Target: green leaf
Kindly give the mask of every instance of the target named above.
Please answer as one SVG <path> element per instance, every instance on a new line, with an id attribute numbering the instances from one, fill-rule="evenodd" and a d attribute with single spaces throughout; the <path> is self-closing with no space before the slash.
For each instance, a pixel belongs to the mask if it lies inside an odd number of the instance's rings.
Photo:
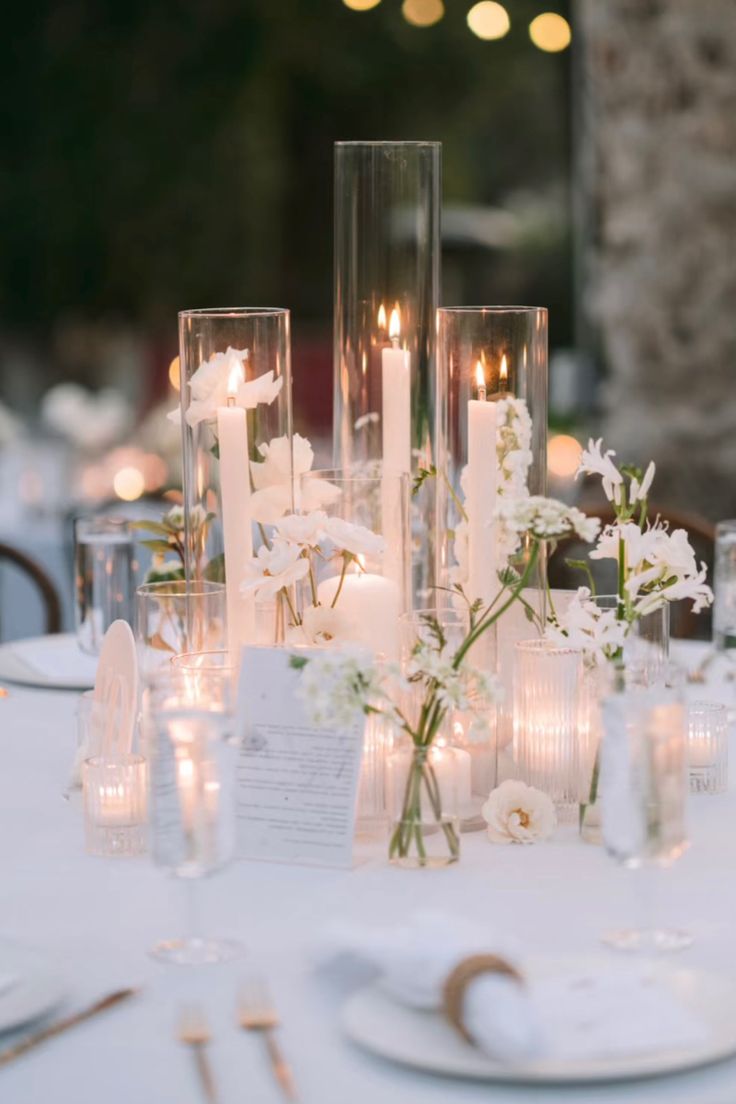
<path id="1" fill-rule="evenodd" d="M 306 657 L 294 655 L 290 655 L 289 660 L 289 667 L 297 671 L 303 669 L 309 661 Z"/>
<path id="2" fill-rule="evenodd" d="M 225 565 L 224 554 L 220 554 L 211 558 L 204 569 L 203 575 L 206 580 L 217 582 L 225 582 Z"/>
<path id="3" fill-rule="evenodd" d="M 437 468 L 433 465 L 429 468 L 423 468 L 419 469 L 418 473 L 413 480 L 411 493 L 412 497 L 416 496 L 427 479 L 430 478 L 436 477 L 437 473 Z"/>
<path id="4" fill-rule="evenodd" d="M 161 523 L 150 520 L 140 519 L 142 520 L 129 522 L 132 528 L 147 532 L 154 533 L 163 536 L 168 537 L 172 532 L 171 528 Z"/>
<path id="5" fill-rule="evenodd" d="M 138 542 L 143 546 L 149 548 L 151 551 L 166 554 L 174 550 L 175 546 L 172 544 L 166 541 L 152 539 Z"/>

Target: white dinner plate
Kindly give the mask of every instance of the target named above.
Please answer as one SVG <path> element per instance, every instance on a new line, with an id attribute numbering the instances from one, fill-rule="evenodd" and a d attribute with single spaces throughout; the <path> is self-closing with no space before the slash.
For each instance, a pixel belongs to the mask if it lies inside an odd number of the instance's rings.
<path id="1" fill-rule="evenodd" d="M 60 976 L 48 965 L 38 953 L 23 947 L 0 943 L 0 1033 L 22 1026 L 50 1011 L 60 1003 L 64 996 L 65 988 Z"/>
<path id="2" fill-rule="evenodd" d="M 440 1014 L 415 1010 L 396 1003 L 375 983 L 354 994 L 343 1007 L 342 1020 L 346 1033 L 355 1043 L 384 1058 L 434 1074 L 487 1081 L 549 1084 L 625 1080 L 669 1074 L 716 1062 L 736 1054 L 736 986 L 719 975 L 694 969 L 677 967 L 667 963 L 653 967 L 678 1000 L 701 1020 L 706 1029 L 704 1039 L 691 1046 L 621 1055 L 571 1060 L 547 1057 L 510 1064 L 495 1061 L 464 1041 Z M 578 966 L 584 960 L 580 957 L 575 960 Z"/>
<path id="3" fill-rule="evenodd" d="M 37 687 L 53 689 L 85 690 L 93 687 L 98 658 L 81 653 L 75 634 L 58 634 L 53 636 L 44 636 L 18 641 L 13 641 L 0 645 L 0 679 Z"/>

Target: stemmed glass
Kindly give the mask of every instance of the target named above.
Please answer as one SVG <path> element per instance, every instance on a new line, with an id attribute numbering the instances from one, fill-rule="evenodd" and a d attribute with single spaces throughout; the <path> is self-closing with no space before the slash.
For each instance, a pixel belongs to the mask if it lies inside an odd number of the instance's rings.
<path id="1" fill-rule="evenodd" d="M 658 870 L 671 866 L 687 849 L 685 814 L 688 789 L 686 712 L 679 693 L 673 688 L 634 687 L 612 695 L 603 702 L 603 728 L 600 789 L 601 794 L 603 841 L 608 853 L 626 868 L 640 871 L 641 904 L 650 914 L 653 880 Z M 691 944 L 693 938 L 687 931 L 648 924 L 644 926 L 623 928 L 605 933 L 603 942 L 616 950 L 661 952 L 681 949 Z"/>
<path id="2" fill-rule="evenodd" d="M 234 819 L 235 749 L 223 738 L 222 713 L 218 696 L 222 692 L 221 681 L 202 672 L 193 681 L 188 672 L 169 667 L 157 671 L 149 681 L 143 700 L 143 731 L 149 766 L 150 791 L 149 796 L 152 858 L 156 864 L 167 869 L 185 885 L 189 919 L 187 935 L 162 940 L 150 952 L 159 960 L 181 964 L 213 963 L 232 959 L 243 951 L 238 941 L 202 936 L 198 916 L 196 887 L 198 880 L 216 873 L 228 862 L 234 850 Z"/>

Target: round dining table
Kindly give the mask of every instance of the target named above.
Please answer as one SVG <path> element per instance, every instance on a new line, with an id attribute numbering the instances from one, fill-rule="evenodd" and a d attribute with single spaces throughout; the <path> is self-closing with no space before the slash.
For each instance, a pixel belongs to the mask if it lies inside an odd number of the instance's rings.
<path id="1" fill-rule="evenodd" d="M 463 835 L 461 862 L 443 869 L 402 870 L 388 865 L 384 840 L 359 844 L 352 869 L 330 869 L 240 861 L 200 883 L 202 922 L 207 933 L 237 938 L 246 946 L 243 959 L 208 967 L 180 967 L 155 962 L 147 952 L 162 937 L 181 934 L 182 884 L 154 866 L 148 856 L 102 860 L 85 854 L 81 798 L 66 793 L 75 746 L 77 693 L 8 686 L 0 704 L 0 944 L 34 948 L 62 977 L 66 998 L 52 1016 L 75 1011 L 118 987 L 136 986 L 137 995 L 0 1068 L 1 1104 L 196 1104 L 202 1099 L 191 1053 L 177 1040 L 177 1018 L 183 1002 L 200 1001 L 212 1030 L 210 1056 L 221 1104 L 267 1104 L 281 1100 L 261 1038 L 238 1027 L 235 1000 L 243 974 L 255 969 L 267 978 L 281 1022 L 280 1040 L 303 1104 L 470 1104 L 476 1102 L 595 1104 L 731 1104 L 736 1098 L 736 1057 L 698 1070 L 640 1081 L 570 1086 L 513 1085 L 442 1078 L 395 1064 L 366 1052 L 347 1038 L 340 1015 L 357 979 L 315 967 L 315 948 L 329 923 L 337 919 L 379 924 L 398 922 L 417 909 L 434 909 L 487 926 L 490 949 L 495 937 L 514 936 L 523 953 L 535 956 L 601 953 L 600 934 L 636 918 L 642 874 L 618 867 L 602 848 L 581 842 L 573 827 L 560 828 L 551 840 L 530 846 L 494 846 L 482 831 Z M 713 971 L 736 980 L 736 798 L 732 784 L 726 794 L 691 796 L 688 809 L 690 848 L 674 866 L 660 874 L 654 906 L 659 920 L 688 929 L 695 938 L 691 947 L 672 956 L 673 963 Z M 688 687 L 688 696 L 736 703 L 736 687 L 720 666 L 710 684 Z M 692 669 L 704 646 L 688 644 L 675 649 Z M 0 1036 L 0 1050 L 19 1036 Z"/>

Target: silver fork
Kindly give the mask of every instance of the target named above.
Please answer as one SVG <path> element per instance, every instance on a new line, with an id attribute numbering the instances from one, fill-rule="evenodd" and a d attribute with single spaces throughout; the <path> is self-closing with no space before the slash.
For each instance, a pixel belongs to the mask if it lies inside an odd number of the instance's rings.
<path id="1" fill-rule="evenodd" d="M 289 1100 L 297 1100 L 296 1089 L 291 1071 L 282 1053 L 275 1034 L 276 1029 L 279 1025 L 279 1019 L 265 980 L 259 977 L 251 976 L 242 983 L 238 995 L 238 1020 L 240 1027 L 248 1031 L 260 1032 L 265 1042 L 272 1071 L 284 1097 Z"/>
<path id="2" fill-rule="evenodd" d="M 210 1104 L 217 1104 L 218 1097 L 212 1069 L 207 1051 L 207 1047 L 212 1038 L 206 1018 L 200 1006 L 195 1004 L 190 1004 L 183 1008 L 178 1027 L 178 1037 L 181 1042 L 189 1047 L 194 1057 L 199 1078 L 205 1100 Z"/>

